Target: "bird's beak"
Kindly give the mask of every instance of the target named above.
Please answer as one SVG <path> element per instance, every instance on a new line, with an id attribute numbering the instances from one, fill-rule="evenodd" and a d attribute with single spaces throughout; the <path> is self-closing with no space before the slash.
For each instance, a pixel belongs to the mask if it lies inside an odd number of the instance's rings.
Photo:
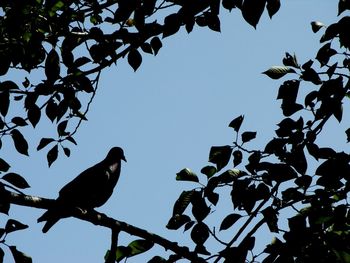
<path id="1" fill-rule="evenodd" d="M 127 162 L 126 157 L 125 159 L 125 155 L 124 157 L 123 155 L 121 159 L 126 162 Z"/>

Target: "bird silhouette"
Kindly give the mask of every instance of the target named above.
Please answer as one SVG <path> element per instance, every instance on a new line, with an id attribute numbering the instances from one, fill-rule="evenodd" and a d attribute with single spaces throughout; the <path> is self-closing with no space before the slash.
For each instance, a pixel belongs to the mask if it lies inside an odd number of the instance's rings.
<path id="1" fill-rule="evenodd" d="M 113 147 L 108 153 L 105 159 L 93 166 L 87 169 L 81 173 L 74 179 L 66 185 L 59 191 L 59 195 L 52 207 L 47 210 L 37 221 L 40 222 L 46 221 L 46 222 L 42 230 L 45 233 L 57 222 L 61 219 L 72 215 L 72 211 L 77 208 L 87 210 L 102 206 L 111 196 L 119 178 L 121 169 L 121 160 L 126 161 L 122 148 L 118 147 Z"/>

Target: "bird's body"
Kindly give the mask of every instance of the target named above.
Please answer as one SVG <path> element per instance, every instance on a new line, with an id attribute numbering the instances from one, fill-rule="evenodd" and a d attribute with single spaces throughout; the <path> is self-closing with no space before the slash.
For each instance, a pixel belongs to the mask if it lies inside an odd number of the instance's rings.
<path id="1" fill-rule="evenodd" d="M 38 222 L 46 221 L 43 230 L 44 233 L 48 231 L 58 220 L 65 217 L 69 217 L 72 213 L 72 209 L 80 208 L 81 209 L 87 210 L 102 206 L 111 196 L 119 178 L 121 169 L 121 160 L 126 161 L 122 148 L 115 147 L 110 150 L 105 159 L 84 171 L 60 190 L 58 198 L 52 208 L 48 209 L 38 220 Z"/>

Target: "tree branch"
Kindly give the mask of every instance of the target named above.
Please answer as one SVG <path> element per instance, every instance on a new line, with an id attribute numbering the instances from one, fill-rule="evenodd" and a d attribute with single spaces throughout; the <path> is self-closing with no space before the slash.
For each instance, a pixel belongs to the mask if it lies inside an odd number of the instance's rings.
<path id="1" fill-rule="evenodd" d="M 118 229 L 127 233 L 131 235 L 137 236 L 153 242 L 161 246 L 166 250 L 170 250 L 184 258 L 185 258 L 192 262 L 198 263 L 205 262 L 205 260 L 197 255 L 196 253 L 191 251 L 186 247 L 180 246 L 175 242 L 166 239 L 158 235 L 137 227 L 121 221 L 116 220 L 102 213 L 100 213 L 94 210 L 84 211 L 81 209 L 75 209 L 72 216 L 82 220 L 87 221 L 95 225 L 102 226 L 108 228 L 112 230 Z M 5 197 L 7 201 L 13 204 L 30 207 L 45 209 L 51 208 L 56 200 L 39 197 L 19 194 L 5 190 Z"/>

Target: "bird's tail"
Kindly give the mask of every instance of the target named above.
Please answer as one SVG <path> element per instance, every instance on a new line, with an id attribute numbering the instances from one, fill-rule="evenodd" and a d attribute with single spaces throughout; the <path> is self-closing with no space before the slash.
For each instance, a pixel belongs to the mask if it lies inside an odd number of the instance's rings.
<path id="1" fill-rule="evenodd" d="M 56 215 L 49 210 L 48 210 L 40 217 L 37 219 L 37 223 L 46 221 L 46 222 L 42 230 L 43 233 L 49 232 L 48 231 L 53 225 L 59 221 L 60 217 Z"/>

